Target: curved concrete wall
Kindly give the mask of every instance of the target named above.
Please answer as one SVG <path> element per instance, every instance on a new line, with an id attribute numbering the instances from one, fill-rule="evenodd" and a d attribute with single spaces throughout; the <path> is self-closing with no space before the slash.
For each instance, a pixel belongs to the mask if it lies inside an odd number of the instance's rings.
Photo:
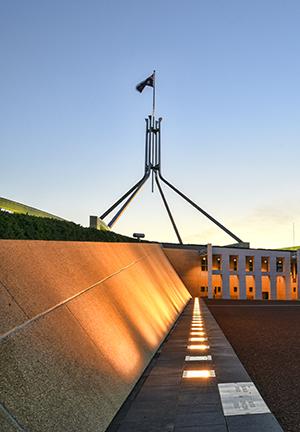
<path id="1" fill-rule="evenodd" d="M 188 292 L 158 245 L 114 243 L 23 241 L 0 240 L 0 326 L 1 330 L 0 375 L 1 382 L 0 431 L 26 430 L 32 432 L 65 431 L 104 431 L 140 376 L 190 297 Z"/>
<path id="2" fill-rule="evenodd" d="M 172 265 L 193 297 L 201 296 L 200 287 L 202 285 L 207 286 L 207 276 L 205 279 L 201 273 L 199 252 L 195 250 L 187 249 L 180 249 L 164 248 L 163 250 Z"/>

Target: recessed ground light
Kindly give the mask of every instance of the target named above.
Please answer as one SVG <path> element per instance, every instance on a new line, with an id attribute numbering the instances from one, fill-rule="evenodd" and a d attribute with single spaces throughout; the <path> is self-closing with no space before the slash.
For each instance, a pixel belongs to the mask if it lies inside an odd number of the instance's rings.
<path id="1" fill-rule="evenodd" d="M 187 356 L 185 357 L 185 361 L 210 361 L 212 360 L 212 356 L 210 355 L 206 355 L 208 356 Z"/>
<path id="2" fill-rule="evenodd" d="M 204 342 L 208 340 L 207 337 L 191 337 L 189 340 L 192 342 Z"/>
<path id="3" fill-rule="evenodd" d="M 206 378 L 215 377 L 215 371 L 213 370 L 184 370 L 183 373 L 182 377 L 185 378 Z"/>
<path id="4" fill-rule="evenodd" d="M 187 348 L 191 350 L 204 350 L 202 351 L 209 349 L 210 347 L 209 345 L 201 344 L 191 344 L 190 346 L 189 344 Z"/>
<path id="5" fill-rule="evenodd" d="M 203 331 L 191 331 L 190 335 L 193 336 L 204 336 L 207 334 Z"/>

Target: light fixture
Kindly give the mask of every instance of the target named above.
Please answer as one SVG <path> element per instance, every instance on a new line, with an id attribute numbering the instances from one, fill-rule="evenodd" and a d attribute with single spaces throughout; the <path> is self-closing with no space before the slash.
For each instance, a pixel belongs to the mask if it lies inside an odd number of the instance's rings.
<path id="1" fill-rule="evenodd" d="M 213 370 L 184 370 L 183 373 L 182 377 L 185 378 L 206 378 L 215 377 L 215 371 Z"/>
<path id="2" fill-rule="evenodd" d="M 199 350 L 204 351 L 209 349 L 210 347 L 209 345 L 201 344 L 190 344 L 192 345 L 188 345 L 187 348 L 191 350 Z"/>

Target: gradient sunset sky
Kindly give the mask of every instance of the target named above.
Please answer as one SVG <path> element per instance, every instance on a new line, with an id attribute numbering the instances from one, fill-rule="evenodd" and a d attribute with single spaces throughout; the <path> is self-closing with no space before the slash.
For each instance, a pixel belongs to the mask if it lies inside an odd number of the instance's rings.
<path id="1" fill-rule="evenodd" d="M 157 69 L 157 115 L 162 117 L 162 164 L 164 176 L 245 241 L 256 247 L 280 247 L 292 245 L 292 226 L 295 225 L 295 243 L 300 244 L 300 4 L 297 0 L 196 0 L 190 1 L 164 0 L 88 1 L 68 0 L 2 0 L 0 4 L 0 161 L 0 195 L 53 213 L 86 226 L 90 214 L 99 215 L 142 176 L 144 160 L 144 118 L 151 112 L 151 89 L 147 87 L 141 95 L 135 89 L 135 85 Z M 116 226 L 115 231 L 130 235 L 135 231 L 144 232 L 148 240 L 177 241 L 157 191 L 152 195 L 149 181 Z M 190 243 L 230 244 L 231 239 L 170 191 L 165 191 L 184 241 Z"/>

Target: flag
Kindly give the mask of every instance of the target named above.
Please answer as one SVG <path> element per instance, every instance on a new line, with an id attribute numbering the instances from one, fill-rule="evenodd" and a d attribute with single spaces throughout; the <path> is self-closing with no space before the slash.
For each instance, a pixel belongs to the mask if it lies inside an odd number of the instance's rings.
<path id="1" fill-rule="evenodd" d="M 144 89 L 146 86 L 153 87 L 154 87 L 154 72 L 152 75 L 147 78 L 143 81 L 139 83 L 136 87 L 136 90 L 140 92 L 141 93 Z"/>

